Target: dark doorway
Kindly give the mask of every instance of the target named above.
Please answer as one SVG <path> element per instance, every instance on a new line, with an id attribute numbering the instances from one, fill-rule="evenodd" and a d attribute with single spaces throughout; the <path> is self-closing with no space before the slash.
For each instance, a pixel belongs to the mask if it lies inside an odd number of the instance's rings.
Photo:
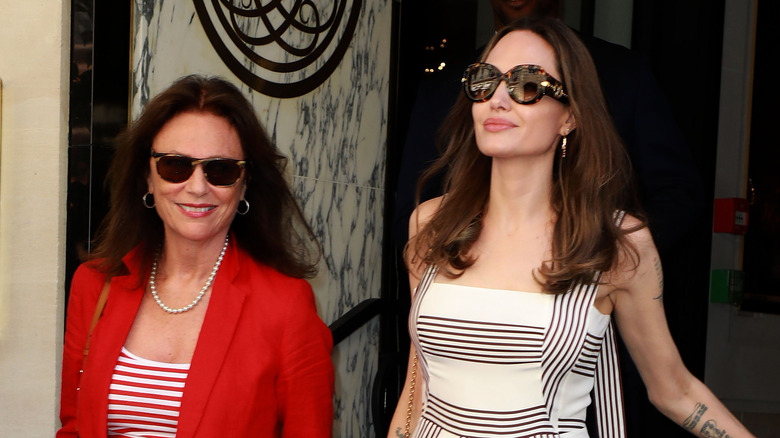
<path id="1" fill-rule="evenodd" d="M 742 308 L 750 311 L 780 313 L 780 252 L 776 251 L 780 243 L 780 175 L 777 170 L 778 158 L 773 140 L 777 100 L 780 96 L 776 87 L 772 86 L 775 70 L 773 66 L 780 53 L 773 28 L 773 19 L 780 11 L 780 6 L 775 2 L 759 2 L 758 7 L 752 102 L 748 176 L 749 223 L 744 245 L 744 263 L 745 281 Z"/>
<path id="2" fill-rule="evenodd" d="M 113 152 L 113 140 L 120 131 L 126 127 L 128 122 L 131 32 L 131 5 L 98 0 L 73 0 L 71 7 L 71 60 L 69 142 L 68 153 L 68 190 L 66 260 L 66 300 L 69 292 L 71 278 L 76 269 L 91 249 L 90 244 L 95 232 L 107 209 L 108 195 L 104 190 L 103 184 Z"/>
<path id="3" fill-rule="evenodd" d="M 399 172 L 411 121 L 419 115 L 413 113 L 415 100 L 425 98 L 418 95 L 435 84 L 456 82 L 455 87 L 450 87 L 455 97 L 458 91 L 457 84 L 461 72 L 453 65 L 461 65 L 464 54 L 470 55 L 476 53 L 476 21 L 478 0 L 453 2 L 445 0 L 426 0 L 422 1 L 393 3 L 393 39 L 391 51 L 391 92 L 388 147 L 383 260 L 382 296 L 385 308 L 381 318 L 381 335 L 379 369 L 375 381 L 372 414 L 376 436 L 385 436 L 404 381 L 409 349 L 407 319 L 410 303 L 410 294 L 407 274 L 402 257 L 403 247 L 406 241 L 406 217 L 396 215 L 399 184 L 407 197 L 413 192 L 416 177 L 399 180 Z"/>

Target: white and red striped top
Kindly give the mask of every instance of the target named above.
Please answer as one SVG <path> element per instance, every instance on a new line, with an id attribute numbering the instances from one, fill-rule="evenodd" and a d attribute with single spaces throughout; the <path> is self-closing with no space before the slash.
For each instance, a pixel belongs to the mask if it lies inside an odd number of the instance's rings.
<path id="1" fill-rule="evenodd" d="M 415 294 L 409 319 L 410 331 L 419 359 L 417 376 L 422 382 L 423 393 L 422 414 L 413 438 L 489 438 L 499 436 L 507 438 L 549 438 L 566 437 L 587 438 L 586 416 L 595 384 L 600 438 L 626 437 L 622 415 L 622 394 L 609 315 L 603 314 L 593 305 L 599 286 L 597 277 L 592 284 L 576 284 L 565 295 L 486 288 L 434 282 L 438 269 L 430 266 L 421 278 Z"/>
<path id="2" fill-rule="evenodd" d="M 112 377 L 109 393 L 108 422 L 108 436 L 129 437 L 175 437 L 177 430 L 179 412 L 182 395 L 190 364 L 176 364 L 158 362 L 138 357 L 123 347 Z"/>

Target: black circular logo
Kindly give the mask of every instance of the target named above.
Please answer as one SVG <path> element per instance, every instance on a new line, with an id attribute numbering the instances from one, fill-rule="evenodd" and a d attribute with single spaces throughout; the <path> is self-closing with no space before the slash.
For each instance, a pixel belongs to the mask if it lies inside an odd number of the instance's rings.
<path id="1" fill-rule="evenodd" d="M 342 59 L 354 34 L 361 7 L 362 0 L 269 0 L 264 5 L 262 0 L 194 0 L 194 4 L 201 23 L 213 47 L 228 68 L 243 82 L 258 92 L 271 97 L 284 98 L 298 97 L 315 89 L 331 75 Z"/>

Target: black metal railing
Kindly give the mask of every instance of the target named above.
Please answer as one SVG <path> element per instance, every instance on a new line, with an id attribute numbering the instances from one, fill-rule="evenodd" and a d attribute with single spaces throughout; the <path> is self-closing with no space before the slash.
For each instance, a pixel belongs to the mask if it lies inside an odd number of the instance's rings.
<path id="1" fill-rule="evenodd" d="M 374 317 L 380 314 L 382 307 L 382 299 L 378 298 L 372 298 L 363 301 L 329 325 L 333 338 L 334 346 L 342 341 L 347 337 Z"/>

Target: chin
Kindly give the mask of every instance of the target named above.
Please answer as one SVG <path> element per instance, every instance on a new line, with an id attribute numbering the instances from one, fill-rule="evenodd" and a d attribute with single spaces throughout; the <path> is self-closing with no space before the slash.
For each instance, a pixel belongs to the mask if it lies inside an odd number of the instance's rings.
<path id="1" fill-rule="evenodd" d="M 215 232 L 215 227 L 199 226 L 197 227 L 190 227 L 178 230 L 171 230 L 170 237 L 176 239 L 183 239 L 183 240 L 195 243 L 205 242 L 215 238 L 221 238 L 227 231 L 227 230 Z"/>
<path id="2" fill-rule="evenodd" d="M 517 154 L 517 150 L 508 150 L 507 148 L 493 147 L 485 147 L 479 149 L 482 154 L 490 158 L 505 158 L 513 156 Z"/>

